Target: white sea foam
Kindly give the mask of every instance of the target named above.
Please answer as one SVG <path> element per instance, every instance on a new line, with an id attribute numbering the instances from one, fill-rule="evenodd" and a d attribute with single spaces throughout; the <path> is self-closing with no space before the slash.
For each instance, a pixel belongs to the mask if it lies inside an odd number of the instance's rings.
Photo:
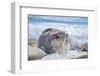
<path id="1" fill-rule="evenodd" d="M 61 54 L 56 53 L 52 54 L 50 54 L 46 56 L 43 57 L 42 60 L 52 60 L 57 59 L 55 60 L 60 59 L 69 59 L 78 58 L 83 56 L 87 56 L 89 54 L 86 52 L 81 52 L 74 50 L 70 50 L 69 52 Z"/>

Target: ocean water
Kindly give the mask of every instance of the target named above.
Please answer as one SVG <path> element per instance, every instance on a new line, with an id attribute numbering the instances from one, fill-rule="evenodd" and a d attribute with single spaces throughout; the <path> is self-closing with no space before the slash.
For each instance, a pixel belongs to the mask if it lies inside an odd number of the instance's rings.
<path id="1" fill-rule="evenodd" d="M 75 25 L 77 24 L 70 24 L 56 23 L 49 23 L 35 24 L 31 24 L 30 22 L 29 27 L 28 35 L 29 33 L 29 38 L 34 38 L 38 40 L 38 39 L 43 31 L 48 28 L 53 28 L 58 29 L 65 32 L 66 33 L 70 34 L 69 35 L 73 40 L 74 41 L 78 42 L 76 43 L 81 43 L 88 42 L 88 26 L 83 24 L 79 25 L 80 24 Z"/>

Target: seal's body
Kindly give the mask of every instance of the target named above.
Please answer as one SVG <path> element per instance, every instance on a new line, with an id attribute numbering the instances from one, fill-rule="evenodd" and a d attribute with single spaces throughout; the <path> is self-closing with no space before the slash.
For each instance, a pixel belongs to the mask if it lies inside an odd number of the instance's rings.
<path id="1" fill-rule="evenodd" d="M 41 35 L 38 42 L 38 47 L 46 52 L 47 54 L 54 53 L 56 52 L 61 54 L 62 53 L 67 52 L 70 48 L 69 40 L 70 41 L 69 39 L 69 35 L 68 34 L 61 31 L 57 29 L 51 28 L 47 28 L 49 29 L 44 30 Z"/>

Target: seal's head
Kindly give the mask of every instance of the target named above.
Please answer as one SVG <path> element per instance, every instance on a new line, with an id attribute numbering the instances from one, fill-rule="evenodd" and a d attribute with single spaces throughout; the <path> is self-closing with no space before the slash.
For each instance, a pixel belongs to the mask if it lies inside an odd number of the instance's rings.
<path id="1" fill-rule="evenodd" d="M 47 28 L 49 29 L 44 30 L 39 39 L 39 45 L 38 43 L 39 48 L 40 48 L 46 52 L 47 53 L 54 53 L 55 52 L 62 53 L 65 51 L 63 50 L 68 51 L 64 48 L 67 48 L 69 37 L 68 39 L 68 34 L 66 34 L 66 33 L 61 31 L 57 29 L 51 28 Z"/>

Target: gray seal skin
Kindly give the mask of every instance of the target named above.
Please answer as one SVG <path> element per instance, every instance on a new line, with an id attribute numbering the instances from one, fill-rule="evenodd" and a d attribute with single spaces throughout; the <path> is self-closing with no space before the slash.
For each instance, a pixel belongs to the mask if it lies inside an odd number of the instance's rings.
<path id="1" fill-rule="evenodd" d="M 38 47 L 44 51 L 48 54 L 55 53 L 56 52 L 60 54 L 66 52 L 70 49 L 70 48 L 69 44 L 70 46 L 69 42 L 70 40 L 69 39 L 69 35 L 68 34 L 57 29 L 51 28 L 47 28 L 49 29 L 44 30 L 40 36 L 38 42 Z"/>

